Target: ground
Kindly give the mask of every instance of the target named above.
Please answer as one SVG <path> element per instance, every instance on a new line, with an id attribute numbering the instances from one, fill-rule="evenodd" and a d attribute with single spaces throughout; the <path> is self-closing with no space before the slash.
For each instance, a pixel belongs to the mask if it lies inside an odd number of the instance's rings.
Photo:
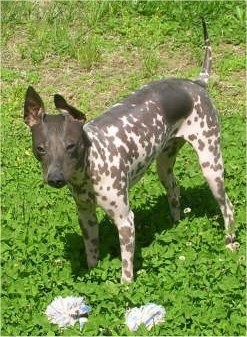
<path id="1" fill-rule="evenodd" d="M 5 1 L 1 4 L 2 38 L 1 78 L 2 82 L 2 210 L 1 243 L 2 272 L 1 335 L 75 335 L 79 333 L 78 326 L 61 331 L 47 321 L 44 311 L 55 296 L 84 296 L 93 309 L 81 335 L 246 335 L 245 314 L 246 218 L 245 139 L 245 71 L 245 1 L 212 2 L 110 1 L 22 2 Z M 135 282 L 127 287 L 119 285 L 120 269 L 119 247 L 115 227 L 99 209 L 101 245 L 101 258 L 98 266 L 89 272 L 86 266 L 84 248 L 76 217 L 74 203 L 66 189 L 56 191 L 43 184 L 40 167 L 32 155 L 30 133 L 23 121 L 24 95 L 28 85 L 33 85 L 43 99 L 49 112 L 54 113 L 53 93 L 60 93 L 73 105 L 80 109 L 91 119 L 145 83 L 164 77 L 197 78 L 203 59 L 203 41 L 200 17 L 203 13 L 206 20 L 213 50 L 213 69 L 208 89 L 220 113 L 226 186 L 235 209 L 237 234 L 240 248 L 234 255 L 225 250 L 222 218 L 199 169 L 196 156 L 188 145 L 181 152 L 176 163 L 176 174 L 181 186 L 182 209 L 191 209 L 177 225 L 172 223 L 163 189 L 159 183 L 153 165 L 144 178 L 132 190 L 130 195 L 136 226 Z M 124 323 L 124 314 L 128 308 L 142 305 L 149 302 L 159 303 L 167 309 L 166 321 L 149 332 L 142 326 L 136 333 L 129 332 Z"/>

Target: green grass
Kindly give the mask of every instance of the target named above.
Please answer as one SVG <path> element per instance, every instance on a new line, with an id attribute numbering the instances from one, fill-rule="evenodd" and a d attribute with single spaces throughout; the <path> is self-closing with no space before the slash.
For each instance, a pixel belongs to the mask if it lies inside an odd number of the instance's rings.
<path id="1" fill-rule="evenodd" d="M 69 1 L 40 3 L 3 1 L 1 5 L 2 35 L 2 138 L 1 177 L 2 191 L 1 258 L 1 335 L 60 335 L 64 336 L 85 335 L 162 335 L 171 336 L 192 335 L 217 336 L 246 335 L 245 312 L 246 218 L 245 169 L 246 165 L 245 110 L 245 6 L 243 1 L 213 2 L 103 1 L 99 2 L 85 1 L 81 2 Z M 220 113 L 226 185 L 228 193 L 235 207 L 236 227 L 240 248 L 234 255 L 224 248 L 223 220 L 212 196 L 202 177 L 196 156 L 188 145 L 183 148 L 177 159 L 176 172 L 181 187 L 182 209 L 190 207 L 191 211 L 176 225 L 172 224 L 164 191 L 158 180 L 153 165 L 144 178 L 130 192 L 131 204 L 135 214 L 136 232 L 135 282 L 127 287 L 119 284 L 121 265 L 117 233 L 113 225 L 100 209 L 98 213 L 100 223 L 101 253 L 99 264 L 91 272 L 86 269 L 85 253 L 72 199 L 67 189 L 57 191 L 44 185 L 40 168 L 32 155 L 30 133 L 22 121 L 24 93 L 28 85 L 33 85 L 45 100 L 48 111 L 53 111 L 52 94 L 60 92 L 73 104 L 85 112 L 89 119 L 97 115 L 141 85 L 158 78 L 175 76 L 195 78 L 199 73 L 203 55 L 203 43 L 200 19 L 202 13 L 206 19 L 213 49 L 213 70 L 209 90 Z M 92 309 L 88 322 L 80 334 L 78 326 L 61 331 L 48 322 L 44 312 L 48 304 L 58 295 L 85 296 Z M 149 332 L 143 326 L 135 333 L 128 331 L 124 323 L 124 314 L 128 308 L 142 305 L 149 302 L 159 303 L 167 309 L 166 321 Z"/>

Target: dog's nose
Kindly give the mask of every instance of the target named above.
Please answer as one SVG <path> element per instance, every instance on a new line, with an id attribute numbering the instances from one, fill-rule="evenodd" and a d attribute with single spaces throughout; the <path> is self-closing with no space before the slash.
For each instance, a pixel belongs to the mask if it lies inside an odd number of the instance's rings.
<path id="1" fill-rule="evenodd" d="M 61 188 L 61 187 L 65 186 L 66 182 L 65 181 L 64 176 L 62 172 L 52 172 L 54 173 L 49 173 L 47 179 L 48 184 L 53 187 L 57 188 Z"/>

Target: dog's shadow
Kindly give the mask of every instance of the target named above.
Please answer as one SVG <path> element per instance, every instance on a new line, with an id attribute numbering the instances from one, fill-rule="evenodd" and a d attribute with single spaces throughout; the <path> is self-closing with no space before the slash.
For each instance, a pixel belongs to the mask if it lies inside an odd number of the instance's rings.
<path id="1" fill-rule="evenodd" d="M 171 220 L 170 212 L 166 195 L 158 196 L 154 203 L 154 197 L 152 197 L 152 206 L 147 208 L 145 205 L 133 209 L 135 217 L 136 238 L 135 251 L 135 258 L 134 263 L 135 269 L 141 269 L 142 265 L 141 249 L 148 246 L 153 242 L 155 235 L 160 233 L 165 230 L 168 230 L 177 225 Z M 186 188 L 180 187 L 181 193 L 181 213 L 184 208 L 189 207 L 193 210 L 189 215 L 195 217 L 202 217 L 206 214 L 208 217 L 221 213 L 208 187 L 206 184 L 191 188 Z M 82 237 L 76 233 L 67 233 L 64 238 L 65 258 L 70 261 L 72 274 L 76 278 L 83 275 L 88 272 L 85 250 Z M 117 229 L 108 217 L 104 216 L 99 225 L 100 235 L 100 260 L 109 255 L 113 258 L 118 256 L 120 260 L 120 249 Z"/>

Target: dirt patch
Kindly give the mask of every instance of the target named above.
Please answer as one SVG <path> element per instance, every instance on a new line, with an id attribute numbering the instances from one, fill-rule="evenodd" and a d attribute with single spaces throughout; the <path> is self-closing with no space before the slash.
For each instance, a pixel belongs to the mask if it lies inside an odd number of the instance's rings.
<path id="1" fill-rule="evenodd" d="M 101 55 L 101 60 L 97 66 L 93 66 L 91 70 L 85 70 L 82 65 L 72 59 L 67 59 L 54 55 L 47 55 L 47 57 L 36 65 L 28 58 L 23 57 L 21 50 L 28 47 L 27 35 L 23 32 L 18 32 L 10 38 L 3 52 L 2 59 L 2 67 L 18 72 L 20 76 L 14 84 L 26 86 L 33 84 L 37 90 L 41 92 L 43 97 L 46 97 L 47 106 L 53 109 L 53 94 L 58 92 L 66 97 L 71 103 L 87 113 L 90 118 L 105 110 L 118 100 L 143 84 L 162 77 L 186 77 L 195 78 L 199 74 L 203 58 L 204 50 L 199 48 L 192 52 L 189 48 L 174 48 L 172 40 L 168 40 L 161 46 L 155 50 L 151 51 L 136 47 L 131 48 L 125 45 L 121 45 L 116 42 L 116 48 L 112 51 L 105 50 Z M 239 82 L 243 85 L 239 87 L 230 83 L 220 80 L 217 70 L 214 66 L 211 80 L 214 86 L 216 86 L 220 94 L 227 92 L 230 97 L 232 96 L 242 98 L 244 94 L 243 89 L 245 86 L 245 71 L 231 72 L 231 79 L 235 82 Z M 244 56 L 245 51 L 243 46 L 235 46 L 227 44 L 221 45 L 213 48 L 213 59 L 215 64 L 228 55 L 234 54 Z M 144 72 L 144 57 L 151 53 L 158 59 L 157 68 L 154 75 L 147 76 Z M 28 73 L 35 72 L 40 80 L 33 83 L 28 80 Z"/>

